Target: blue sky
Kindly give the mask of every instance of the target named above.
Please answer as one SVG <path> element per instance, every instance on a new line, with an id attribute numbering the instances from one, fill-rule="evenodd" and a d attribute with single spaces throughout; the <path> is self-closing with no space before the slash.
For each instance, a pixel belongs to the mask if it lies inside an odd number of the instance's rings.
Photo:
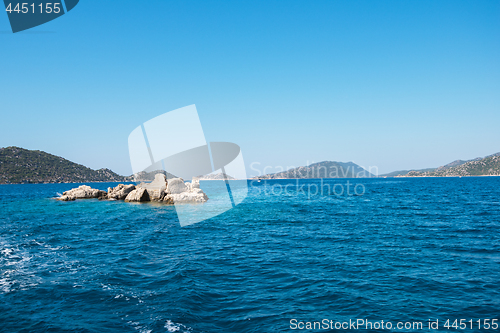
<path id="1" fill-rule="evenodd" d="M 325 160 L 352 161 L 363 166 L 377 166 L 381 173 L 404 169 L 439 166 L 457 159 L 468 159 L 500 152 L 500 1 L 300 1 L 109 1 L 83 0 L 70 13 L 39 27 L 16 34 L 11 33 L 6 13 L 0 15 L 0 40 L 1 46 L 0 93 L 1 101 L 0 146 L 16 146 L 47 151 L 93 168 L 107 167 L 121 174 L 131 173 L 127 144 L 128 134 L 140 124 L 162 113 L 195 103 L 208 141 L 229 141 L 240 145 L 250 174 L 256 174 L 249 166 L 297 166 Z"/>

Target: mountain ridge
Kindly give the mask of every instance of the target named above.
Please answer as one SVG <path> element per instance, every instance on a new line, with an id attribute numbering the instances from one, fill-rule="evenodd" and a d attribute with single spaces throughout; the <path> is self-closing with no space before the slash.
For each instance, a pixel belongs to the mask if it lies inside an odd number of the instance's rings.
<path id="1" fill-rule="evenodd" d="M 411 171 L 404 175 L 399 175 L 394 177 L 456 177 L 479 176 L 500 176 L 500 152 L 482 158 L 480 157 L 466 161 L 460 160 L 456 160 L 443 166 L 427 171 L 422 170 L 416 171 L 418 170 Z"/>
<path id="2" fill-rule="evenodd" d="M 55 155 L 38 150 L 30 150 L 18 147 L 11 146 L 0 149 L 0 184 L 54 183 L 107 182 L 129 182 L 134 181 L 133 176 L 121 176 L 109 169 L 104 168 L 95 170 Z M 417 170 L 402 170 L 378 176 L 371 173 L 353 162 L 346 162 L 324 161 L 294 168 L 284 171 L 254 177 L 251 179 L 282 179 L 345 178 L 399 177 L 451 177 L 474 176 L 500 176 L 500 152 L 483 158 L 479 157 L 471 160 L 456 160 L 440 167 Z M 139 173 L 141 180 L 149 180 L 150 176 L 159 172 Z M 209 179 L 219 179 L 218 175 L 208 175 L 199 177 Z M 163 171 L 167 178 L 176 177 Z"/>
<path id="3" fill-rule="evenodd" d="M 30 150 L 13 146 L 0 148 L 0 184 L 17 184 L 40 183 L 66 183 L 89 182 L 119 182 L 130 181 L 130 177 L 121 176 L 110 170 L 105 168 L 94 170 L 77 163 L 68 160 L 61 157 L 37 150 Z"/>

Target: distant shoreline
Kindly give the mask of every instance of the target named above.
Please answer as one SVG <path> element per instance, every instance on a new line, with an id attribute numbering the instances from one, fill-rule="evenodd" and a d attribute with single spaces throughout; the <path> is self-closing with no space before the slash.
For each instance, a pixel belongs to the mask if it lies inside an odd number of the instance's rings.
<path id="1" fill-rule="evenodd" d="M 94 170 L 87 167 L 70 161 L 58 156 L 41 151 L 24 149 L 13 146 L 0 149 L 0 185 L 45 184 L 74 184 L 97 183 L 134 183 L 134 176 L 122 176 L 109 169 L 103 168 L 98 170 Z M 377 175 L 352 162 L 344 162 L 326 161 L 310 164 L 271 174 L 266 174 L 265 167 L 261 175 L 245 179 L 247 180 L 288 179 L 292 180 L 301 179 L 343 179 L 422 178 L 496 177 L 500 176 L 500 152 L 483 158 L 479 157 L 472 160 L 457 160 L 440 167 L 417 170 L 402 170 L 380 175 L 377 170 Z M 195 177 L 201 180 L 238 180 L 228 175 L 224 176 L 221 172 Z M 156 170 L 149 172 L 141 172 L 139 178 L 149 179 L 148 174 L 160 172 L 166 174 L 168 179 L 173 177 L 163 170 Z M 308 178 L 315 175 L 326 177 Z"/>
<path id="2" fill-rule="evenodd" d="M 469 176 L 401 176 L 381 177 L 377 177 L 380 178 L 462 178 L 481 177 L 500 177 L 500 175 L 471 175 Z"/>
<path id="3" fill-rule="evenodd" d="M 129 181 L 86 181 L 82 182 L 49 182 L 29 183 L 0 183 L 0 187 L 2 185 L 37 185 L 56 184 L 78 184 L 97 183 L 121 183 L 125 184 L 130 183 L 135 183 L 137 182 Z"/>
<path id="4" fill-rule="evenodd" d="M 322 179 L 335 180 L 346 180 L 355 179 L 359 180 L 368 179 L 400 179 L 423 178 L 464 178 L 487 177 L 500 177 L 500 175 L 476 175 L 472 176 L 403 176 L 395 177 L 397 176 L 373 177 L 368 177 L 346 178 L 272 178 L 268 179 L 264 178 L 260 179 L 260 181 L 281 180 L 318 180 Z M 68 182 L 48 183 L 44 182 L 36 183 L 0 183 L 0 186 L 5 185 L 37 185 L 60 184 L 76 184 L 99 183 L 123 183 L 121 184 L 138 183 L 133 181 L 86 181 L 82 182 Z M 244 179 L 227 179 L 230 181 L 240 180 L 255 181 L 259 181 L 259 179 L 255 178 L 248 178 Z M 202 179 L 199 181 L 211 181 L 222 180 L 224 179 Z"/>

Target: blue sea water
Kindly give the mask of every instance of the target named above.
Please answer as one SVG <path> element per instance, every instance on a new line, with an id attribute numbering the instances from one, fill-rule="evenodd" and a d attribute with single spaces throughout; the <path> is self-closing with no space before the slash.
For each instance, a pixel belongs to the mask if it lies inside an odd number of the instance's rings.
<path id="1" fill-rule="evenodd" d="M 59 202 L 50 198 L 79 184 L 0 185 L 0 332 L 292 332 L 290 320 L 311 322 L 326 319 L 338 322 L 360 319 L 389 322 L 423 322 L 423 330 L 372 329 L 367 331 L 401 332 L 428 331 L 428 320 L 439 320 L 439 331 L 474 332 L 499 331 L 479 329 L 476 322 L 472 329 L 446 329 L 443 325 L 447 319 L 500 319 L 500 178 L 492 177 L 466 178 L 370 179 L 324 180 L 323 185 L 363 184 L 364 192 L 360 195 L 304 192 L 299 186 L 319 185 L 320 180 L 301 180 L 297 189 L 293 180 L 277 180 L 251 184 L 248 197 L 237 207 L 215 218 L 183 228 L 179 226 L 174 207 L 155 204 L 135 204 L 113 201 L 79 200 L 72 202 Z M 104 190 L 112 184 L 89 184 Z M 280 191 L 289 183 L 288 192 Z M 343 331 L 330 329 L 314 331 Z"/>

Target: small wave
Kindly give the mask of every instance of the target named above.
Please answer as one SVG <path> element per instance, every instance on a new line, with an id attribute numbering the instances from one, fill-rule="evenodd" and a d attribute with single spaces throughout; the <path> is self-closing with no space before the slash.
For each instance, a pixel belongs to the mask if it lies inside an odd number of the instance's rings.
<path id="1" fill-rule="evenodd" d="M 145 328 L 141 326 L 140 327 L 140 323 L 131 321 L 126 322 L 133 327 L 141 333 L 151 333 L 152 331 L 152 330 Z"/>
<path id="2" fill-rule="evenodd" d="M 37 285 L 40 281 L 29 270 L 31 263 L 32 256 L 29 255 L 26 251 L 10 245 L 0 238 L 0 252 L 3 256 L 0 256 L 0 266 L 3 270 L 0 276 L 0 293 L 8 293 L 16 289 L 20 289 L 29 288 Z M 12 267 L 12 269 L 3 269 L 7 267 Z"/>
<path id="3" fill-rule="evenodd" d="M 14 249 L 12 248 L 4 248 L 6 249 L 2 249 L 0 252 L 2 254 L 5 256 L 8 256 L 14 252 Z"/>
<path id="4" fill-rule="evenodd" d="M 168 332 L 179 332 L 183 329 L 184 333 L 188 333 L 192 330 L 191 329 L 181 324 L 177 324 L 171 321 L 172 320 L 167 320 L 164 327 L 166 328 Z"/>

